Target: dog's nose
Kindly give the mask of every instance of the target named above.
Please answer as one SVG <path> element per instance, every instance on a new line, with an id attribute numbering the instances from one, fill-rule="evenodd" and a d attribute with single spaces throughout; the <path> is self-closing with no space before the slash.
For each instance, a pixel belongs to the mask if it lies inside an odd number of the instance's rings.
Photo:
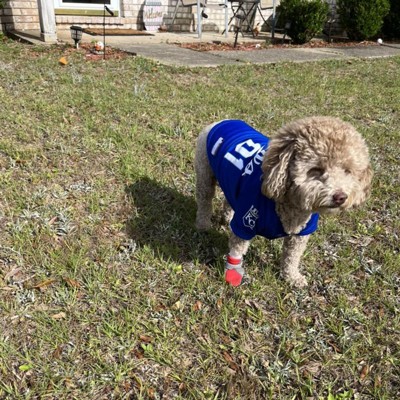
<path id="1" fill-rule="evenodd" d="M 333 201 L 336 206 L 340 206 L 341 205 L 347 200 L 348 196 L 343 192 L 342 191 L 335 193 L 333 196 Z"/>

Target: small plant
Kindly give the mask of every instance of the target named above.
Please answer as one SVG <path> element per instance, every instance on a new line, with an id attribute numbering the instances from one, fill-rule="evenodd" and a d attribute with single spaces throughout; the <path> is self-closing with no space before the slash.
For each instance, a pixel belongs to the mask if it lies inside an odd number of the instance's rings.
<path id="1" fill-rule="evenodd" d="M 384 17 L 388 14 L 390 7 L 389 0 L 338 0 L 338 11 L 341 23 L 343 27 L 346 31 L 349 38 L 353 40 L 362 40 L 374 37 L 380 30 L 383 24 Z"/>
<path id="2" fill-rule="evenodd" d="M 390 0 L 390 12 L 385 16 L 382 31 L 385 37 L 392 38 L 400 38 L 400 2 L 397 0 Z"/>
<path id="3" fill-rule="evenodd" d="M 329 8 L 328 4 L 322 0 L 282 0 L 279 7 L 280 19 L 286 23 L 288 23 L 287 33 L 295 44 L 303 44 L 308 42 L 316 35 L 321 32 L 328 16 Z"/>

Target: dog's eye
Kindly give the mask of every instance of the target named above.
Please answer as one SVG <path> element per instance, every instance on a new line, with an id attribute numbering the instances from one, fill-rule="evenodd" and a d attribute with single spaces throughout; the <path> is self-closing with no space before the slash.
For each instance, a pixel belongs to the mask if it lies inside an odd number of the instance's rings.
<path id="1" fill-rule="evenodd" d="M 322 176 L 325 172 L 323 168 L 316 167 L 309 169 L 308 174 L 309 176 L 318 177 Z"/>
<path id="2" fill-rule="evenodd" d="M 345 174 L 349 175 L 350 173 L 351 175 L 351 170 L 347 168 L 344 170 Z"/>

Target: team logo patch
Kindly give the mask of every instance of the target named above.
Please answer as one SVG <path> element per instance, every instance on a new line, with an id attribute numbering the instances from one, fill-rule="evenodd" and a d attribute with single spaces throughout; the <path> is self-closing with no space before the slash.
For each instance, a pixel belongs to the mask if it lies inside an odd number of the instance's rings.
<path id="1" fill-rule="evenodd" d="M 255 228 L 256 222 L 259 217 L 259 213 L 257 209 L 253 206 L 251 206 L 249 210 L 247 212 L 243 217 L 243 222 L 244 226 L 249 227 L 247 228 L 253 229 Z"/>

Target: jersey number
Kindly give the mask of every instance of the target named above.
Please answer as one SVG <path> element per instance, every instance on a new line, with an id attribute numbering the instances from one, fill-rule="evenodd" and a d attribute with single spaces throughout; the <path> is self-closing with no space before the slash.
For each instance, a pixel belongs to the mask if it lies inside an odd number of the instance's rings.
<path id="1" fill-rule="evenodd" d="M 243 160 L 251 157 L 260 150 L 262 144 L 258 143 L 254 143 L 252 139 L 249 139 L 237 145 L 234 150 L 241 158 L 237 157 L 229 152 L 225 154 L 224 158 L 225 158 L 229 161 L 236 167 L 240 170 L 243 170 L 244 166 L 244 162 Z"/>

